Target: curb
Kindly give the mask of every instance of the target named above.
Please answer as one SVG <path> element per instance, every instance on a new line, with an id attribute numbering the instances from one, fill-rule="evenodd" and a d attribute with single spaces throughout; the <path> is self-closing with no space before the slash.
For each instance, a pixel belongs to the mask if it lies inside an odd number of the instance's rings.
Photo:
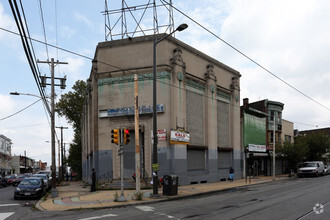
<path id="1" fill-rule="evenodd" d="M 247 184 L 239 186 L 225 188 L 212 190 L 204 192 L 200 192 L 187 195 L 175 195 L 174 197 L 161 195 L 159 199 L 155 199 L 147 201 L 143 201 L 143 200 L 124 204 L 120 204 L 120 202 L 117 203 L 119 204 L 106 206 L 98 207 L 78 207 L 71 209 L 65 210 L 67 209 L 61 210 L 49 210 L 45 209 L 40 206 L 41 200 L 40 200 L 36 203 L 35 208 L 39 211 L 57 212 L 60 211 L 70 211 L 85 210 L 94 209 L 92 210 L 98 209 L 115 208 L 119 208 L 138 205 L 144 205 L 154 203 L 158 203 L 166 201 L 172 201 L 195 197 L 205 195 L 221 192 L 233 190 L 238 190 L 246 188 L 250 186 L 259 185 L 274 182 L 272 180 L 261 182 L 251 184 Z M 281 179 L 275 180 L 276 182 L 283 181 L 289 181 L 297 178 L 290 177 L 289 177 Z"/>

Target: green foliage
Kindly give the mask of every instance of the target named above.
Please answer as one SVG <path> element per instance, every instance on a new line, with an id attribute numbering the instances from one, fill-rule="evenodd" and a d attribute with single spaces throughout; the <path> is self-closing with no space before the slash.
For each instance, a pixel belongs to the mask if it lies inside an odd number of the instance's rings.
<path id="1" fill-rule="evenodd" d="M 85 100 L 85 96 L 87 88 L 87 84 L 82 80 L 78 80 L 72 88 L 74 90 L 62 95 L 60 99 L 56 105 L 56 111 L 60 116 L 65 117 L 72 126 L 75 133 L 73 141 L 70 145 L 69 156 L 67 161 L 69 166 L 77 173 L 76 179 L 81 179 L 81 165 L 82 167 L 81 150 L 82 146 L 81 139 L 81 121 L 83 106 Z"/>
<path id="2" fill-rule="evenodd" d="M 136 191 L 138 192 L 134 192 L 133 195 L 134 199 L 137 200 L 142 200 L 143 198 L 143 192 L 141 191 Z"/>
<path id="3" fill-rule="evenodd" d="M 298 163 L 302 162 L 306 156 L 306 155 L 308 152 L 308 148 L 305 142 L 298 141 L 294 143 L 286 142 L 282 145 L 280 144 L 276 145 L 276 153 L 281 156 L 289 162 L 289 165 L 290 169 L 294 169 L 297 167 Z"/>
<path id="4" fill-rule="evenodd" d="M 84 81 L 80 80 L 78 80 L 72 88 L 74 90 L 62 95 L 59 101 L 57 102 L 56 107 L 56 111 L 59 115 L 60 116 L 64 116 L 74 128 L 75 132 L 81 132 L 81 117 L 83 108 L 83 104 L 84 104 L 87 85 Z"/>
<path id="5" fill-rule="evenodd" d="M 81 140 L 81 135 L 80 131 L 78 134 L 77 131 L 74 135 L 74 137 L 73 141 L 70 145 L 68 160 L 68 164 L 71 168 L 73 170 L 77 173 L 76 180 L 77 180 L 81 179 L 82 167 L 82 162 L 81 151 L 82 147 Z"/>
<path id="6" fill-rule="evenodd" d="M 297 164 L 304 161 L 314 161 L 323 160 L 322 158 L 325 154 L 327 148 L 330 148 L 330 140 L 328 136 L 321 133 L 314 133 L 310 134 L 296 138 L 294 144 L 286 142 L 282 145 L 277 145 L 276 150 L 277 154 L 282 156 L 284 159 L 288 160 L 291 169 L 297 167 Z"/>
<path id="7" fill-rule="evenodd" d="M 310 134 L 305 136 L 303 139 L 306 143 L 308 147 L 308 159 L 309 161 L 313 161 L 322 160 L 322 156 L 326 153 L 327 148 L 329 148 L 330 146 L 329 136 L 323 134 L 319 132 L 319 133 Z"/>

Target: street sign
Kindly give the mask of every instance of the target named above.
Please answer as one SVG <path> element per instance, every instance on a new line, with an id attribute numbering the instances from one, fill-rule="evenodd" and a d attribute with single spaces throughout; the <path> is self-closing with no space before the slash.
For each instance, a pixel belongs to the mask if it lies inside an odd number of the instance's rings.
<path id="1" fill-rule="evenodd" d="M 155 172 L 159 171 L 159 164 L 157 163 L 153 163 L 152 166 L 152 170 Z"/>
<path id="2" fill-rule="evenodd" d="M 122 155 L 123 153 L 123 149 L 119 149 L 118 152 L 118 156 Z"/>

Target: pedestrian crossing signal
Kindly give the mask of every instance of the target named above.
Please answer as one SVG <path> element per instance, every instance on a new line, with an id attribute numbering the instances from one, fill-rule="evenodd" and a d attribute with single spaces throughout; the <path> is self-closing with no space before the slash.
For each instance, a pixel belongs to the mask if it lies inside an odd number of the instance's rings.
<path id="1" fill-rule="evenodd" d="M 119 133 L 119 129 L 113 129 L 112 131 L 111 129 L 112 136 L 111 134 L 112 141 L 111 139 L 111 143 L 117 144 L 118 145 L 120 141 L 119 138 L 120 140 Z"/>
<path id="2" fill-rule="evenodd" d="M 126 145 L 130 143 L 130 133 L 128 129 L 124 129 L 124 142 Z"/>

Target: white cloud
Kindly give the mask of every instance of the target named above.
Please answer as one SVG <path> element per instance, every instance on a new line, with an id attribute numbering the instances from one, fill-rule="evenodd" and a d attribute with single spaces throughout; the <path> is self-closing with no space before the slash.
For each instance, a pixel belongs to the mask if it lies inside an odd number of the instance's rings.
<path id="1" fill-rule="evenodd" d="M 211 29 L 215 34 L 220 30 L 220 37 L 261 65 L 300 91 L 311 97 L 318 102 L 330 108 L 330 99 L 328 95 L 330 91 L 329 80 L 328 59 L 330 55 L 330 28 L 330 20 L 329 16 L 330 4 L 326 1 L 270 1 L 256 0 L 252 1 L 236 0 L 234 1 L 222 1 L 220 6 L 215 0 L 211 6 L 215 11 L 209 10 L 192 9 L 182 3 L 182 7 L 190 10 L 185 12 L 202 24 L 206 23 L 208 27 L 212 25 Z M 330 126 L 329 111 L 302 95 L 259 67 L 237 52 L 206 32 L 191 25 L 181 35 L 190 35 L 184 38 L 186 43 L 190 44 L 242 73 L 241 82 L 241 98 L 249 97 L 251 102 L 261 99 L 269 99 L 285 103 L 283 115 L 288 116 L 287 120 L 298 121 L 300 116 L 304 116 L 300 121 L 310 124 L 316 124 Z M 207 6 L 212 2 L 206 1 Z M 221 14 L 227 15 L 222 18 Z"/>
<path id="2" fill-rule="evenodd" d="M 67 26 L 63 26 L 61 27 L 60 28 L 60 32 L 61 36 L 65 38 L 70 39 L 73 37 L 76 32 L 76 30 L 71 27 Z"/>
<path id="3" fill-rule="evenodd" d="M 5 13 L 3 5 L 0 2 L 0 27 L 10 31 L 17 32 L 16 24 L 15 23 L 11 16 Z M 19 37 L 13 34 L 3 30 L 0 30 L 0 43 L 3 42 L 5 46 L 12 48 L 17 48 L 17 45 L 15 44 L 15 40 Z"/>
<path id="4" fill-rule="evenodd" d="M 81 22 L 90 27 L 93 27 L 93 23 L 84 15 L 83 15 L 80 13 L 76 11 L 74 13 L 74 17 L 77 21 Z"/>

